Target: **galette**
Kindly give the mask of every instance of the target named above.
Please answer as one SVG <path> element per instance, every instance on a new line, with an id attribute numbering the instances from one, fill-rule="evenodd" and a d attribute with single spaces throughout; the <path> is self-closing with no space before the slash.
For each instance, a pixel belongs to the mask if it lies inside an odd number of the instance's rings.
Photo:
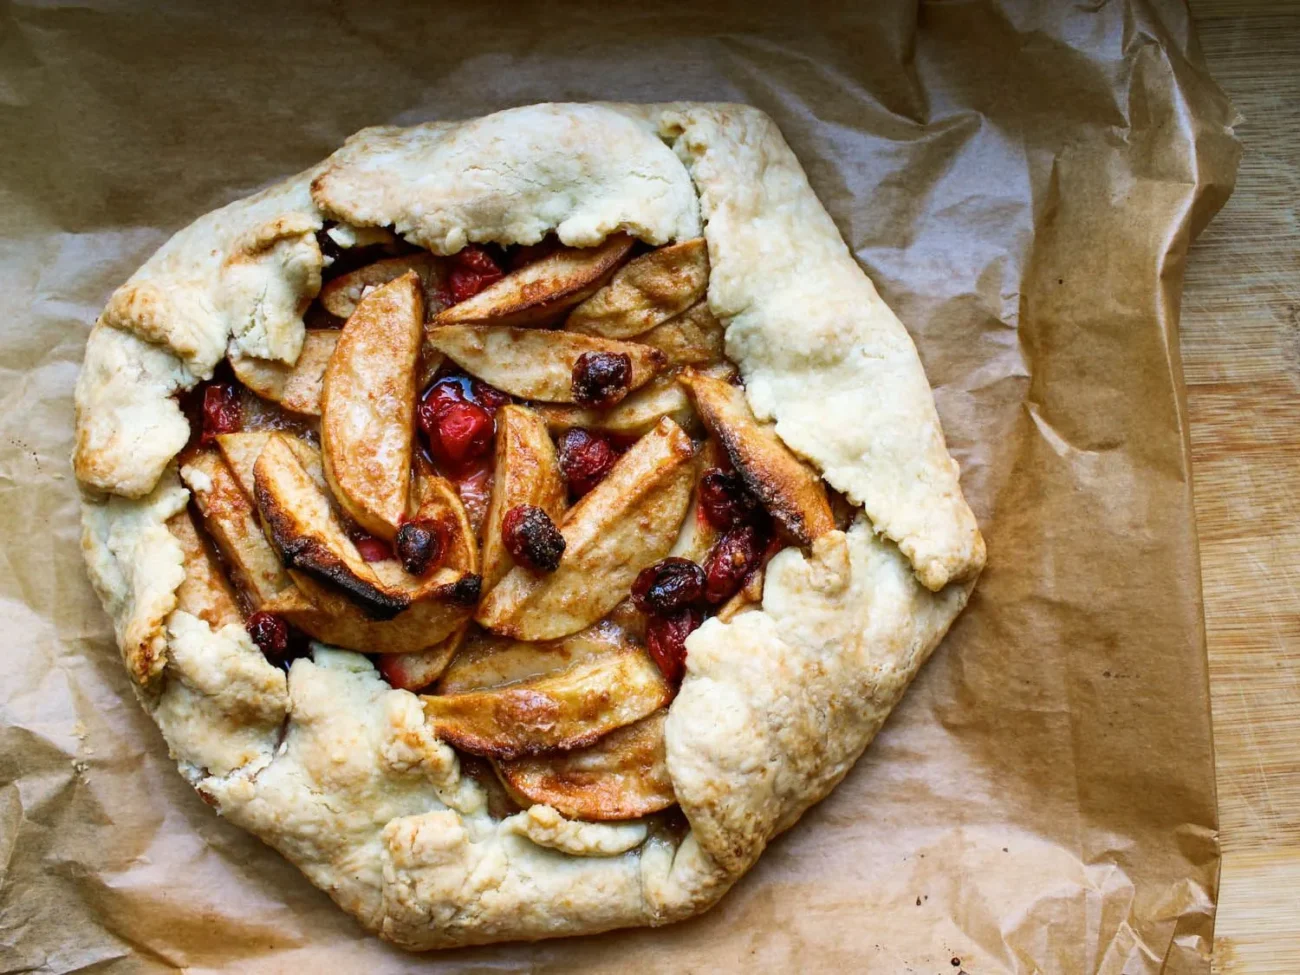
<path id="1" fill-rule="evenodd" d="M 405 948 L 421 949 L 664 924 L 705 910 L 847 773 L 966 602 L 986 554 L 912 339 L 858 266 L 772 121 L 747 105 L 534 105 L 470 121 L 364 130 L 319 166 L 201 218 L 171 238 L 113 295 L 91 333 L 78 385 L 75 469 L 84 491 L 83 549 L 134 687 L 189 782 L 220 814 L 277 849 L 371 931 Z"/>

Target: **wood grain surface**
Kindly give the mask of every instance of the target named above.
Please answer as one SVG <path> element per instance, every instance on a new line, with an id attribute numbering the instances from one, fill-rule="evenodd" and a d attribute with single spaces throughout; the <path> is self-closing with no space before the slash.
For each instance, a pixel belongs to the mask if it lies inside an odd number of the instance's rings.
<path id="1" fill-rule="evenodd" d="M 1193 248 L 1187 270 L 1182 322 L 1182 349 L 1188 396 L 1215 728 L 1223 861 L 1214 968 L 1220 975 L 1296 972 L 1300 965 L 1300 4 L 1275 0 L 1196 0 L 1191 4 L 1210 69 L 1245 118 L 1236 128 L 1245 149 L 1235 194 Z"/>

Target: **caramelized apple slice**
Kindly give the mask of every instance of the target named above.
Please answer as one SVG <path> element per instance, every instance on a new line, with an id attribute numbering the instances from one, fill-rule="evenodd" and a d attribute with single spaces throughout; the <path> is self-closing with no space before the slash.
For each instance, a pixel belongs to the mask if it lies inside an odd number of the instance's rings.
<path id="1" fill-rule="evenodd" d="M 560 403 L 577 403 L 573 382 L 574 366 L 582 355 L 589 353 L 626 354 L 631 365 L 628 391 L 642 387 L 664 368 L 664 354 L 648 346 L 550 330 L 488 326 L 456 326 L 434 328 L 428 335 L 428 345 L 450 358 L 472 375 L 506 392 L 521 398 Z"/>
<path id="2" fill-rule="evenodd" d="M 708 282 L 709 268 L 707 247 L 703 238 L 695 238 L 654 250 L 629 262 L 614 275 L 609 284 L 573 310 L 564 324 L 566 330 L 618 339 L 637 336 L 678 315 L 704 297 Z"/>
<path id="3" fill-rule="evenodd" d="M 676 801 L 666 762 L 663 731 L 667 710 L 660 710 L 634 723 L 614 731 L 589 747 L 556 755 L 544 755 L 497 762 L 498 773 L 519 804 L 544 803 L 570 818 L 599 821 L 636 818 L 665 809 Z"/>
<path id="4" fill-rule="evenodd" d="M 258 457 L 270 438 L 276 435 L 271 431 L 250 431 L 227 434 L 221 434 L 216 437 L 218 447 L 234 475 L 251 502 L 254 498 L 254 469 Z M 302 439 L 285 434 L 287 443 L 310 476 L 324 490 L 326 485 L 319 451 Z"/>
<path id="5" fill-rule="evenodd" d="M 293 412 L 315 416 L 319 416 L 323 376 L 340 334 L 338 330 L 314 330 L 307 331 L 301 353 L 294 365 L 288 366 L 278 362 L 234 354 L 229 359 L 236 378 L 244 385 L 263 398 L 270 400 Z"/>
<path id="6" fill-rule="evenodd" d="M 490 500 L 483 528 L 483 587 L 488 591 L 513 567 L 514 562 L 503 543 L 502 528 L 506 512 L 519 505 L 531 505 L 542 508 L 556 523 L 560 520 L 567 498 L 567 488 L 560 471 L 554 445 L 541 418 L 531 408 L 515 405 L 506 405 L 498 410 L 496 418 L 495 470 Z"/>
<path id="7" fill-rule="evenodd" d="M 366 296 L 345 325 L 325 373 L 321 405 L 321 430 L 324 470 L 331 490 L 343 509 L 369 533 L 392 541 L 407 510 L 416 397 L 416 371 L 422 334 L 423 306 L 418 277 L 410 271 Z"/>
<path id="8" fill-rule="evenodd" d="M 457 694 L 529 679 L 563 670 L 575 664 L 632 646 L 631 642 L 621 630 L 605 620 L 560 641 L 542 643 L 518 641 L 483 633 L 469 640 L 441 677 L 437 688 L 439 694 Z"/>
<path id="9" fill-rule="evenodd" d="M 507 325 L 525 327 L 549 323 L 593 293 L 626 258 L 634 243 L 633 237 L 622 233 L 613 235 L 594 248 L 560 247 L 547 255 L 512 272 L 474 296 L 441 312 L 435 321 L 439 325 Z"/>
<path id="10" fill-rule="evenodd" d="M 535 408 L 552 432 L 561 433 L 575 427 L 599 430 L 621 436 L 639 436 L 651 429 L 664 417 L 669 417 L 682 426 L 689 426 L 694 415 L 691 402 L 679 383 L 672 377 L 660 376 L 608 410 L 564 405 L 540 404 Z"/>
<path id="11" fill-rule="evenodd" d="M 342 319 L 350 318 L 369 289 L 377 288 L 413 271 L 418 276 L 422 294 L 425 300 L 425 313 L 431 315 L 442 310 L 449 271 L 447 260 L 426 252 L 420 252 L 380 260 L 339 276 L 325 284 L 320 291 L 319 300 L 325 310 Z"/>
<path id="12" fill-rule="evenodd" d="M 825 488 L 817 474 L 793 454 L 778 437 L 771 425 L 759 423 L 751 411 L 741 388 L 692 368 L 682 371 L 681 380 L 691 392 L 701 418 L 725 449 L 748 488 L 761 500 L 775 521 L 791 537 L 804 546 L 835 527 Z"/>
<path id="13" fill-rule="evenodd" d="M 272 434 L 254 465 L 254 494 L 267 536 L 296 583 L 318 604 L 317 589 L 324 594 L 344 593 L 362 607 L 371 619 L 391 619 L 410 604 L 409 595 L 384 584 L 360 555 L 332 511 L 328 499 L 298 459 L 285 434 Z"/>
<path id="14" fill-rule="evenodd" d="M 475 618 L 482 626 L 498 634 L 524 640 L 555 640 L 587 627 L 610 611 L 628 592 L 638 572 L 667 553 L 678 533 L 690 496 L 694 448 L 688 436 L 672 420 L 664 419 L 618 460 L 604 480 L 572 507 L 557 526 L 567 545 L 558 570 L 543 575 L 517 565 L 485 597 Z"/>
<path id="15" fill-rule="evenodd" d="M 377 669 L 393 688 L 414 691 L 422 690 L 437 680 L 457 654 L 462 644 L 468 628 L 468 621 L 438 644 L 428 649 L 404 653 L 379 653 L 376 662 Z"/>
<path id="16" fill-rule="evenodd" d="M 245 494 L 231 469 L 216 450 L 200 450 L 182 467 L 181 477 L 190 488 L 208 534 L 214 541 L 230 569 L 235 583 L 255 609 L 293 585 L 277 554 L 264 535 L 251 499 Z"/>
<path id="17" fill-rule="evenodd" d="M 725 328 L 711 312 L 706 301 L 701 301 L 680 315 L 637 337 L 637 341 L 655 347 L 664 353 L 669 367 L 692 365 L 705 366 L 724 361 Z"/>
<path id="18" fill-rule="evenodd" d="M 645 651 L 632 646 L 580 663 L 563 671 L 510 685 L 452 695 L 424 696 L 425 713 L 439 738 L 473 754 L 504 758 L 512 758 L 544 751 L 577 748 L 592 744 L 602 736 L 650 714 L 667 704 L 672 691 Z"/>
<path id="19" fill-rule="evenodd" d="M 233 591 L 222 567 L 208 542 L 199 534 L 188 509 L 179 512 L 166 521 L 168 529 L 181 545 L 184 560 L 185 576 L 177 590 L 177 608 L 205 621 L 213 631 L 231 623 L 242 623 L 243 619 Z"/>

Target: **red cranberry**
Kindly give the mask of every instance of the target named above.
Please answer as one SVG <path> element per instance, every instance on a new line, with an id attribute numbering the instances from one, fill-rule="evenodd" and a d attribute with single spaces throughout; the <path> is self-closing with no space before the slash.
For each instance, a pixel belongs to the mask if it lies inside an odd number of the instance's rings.
<path id="1" fill-rule="evenodd" d="M 246 629 L 253 641 L 268 658 L 280 658 L 288 651 L 290 635 L 289 627 L 283 619 L 270 613 L 260 611 L 252 614 L 246 622 Z"/>
<path id="2" fill-rule="evenodd" d="M 668 557 L 640 571 L 632 587 L 632 597 L 637 608 L 644 612 L 660 616 L 669 616 L 696 601 L 703 595 L 706 581 L 704 570 L 693 561 L 684 558 Z"/>
<path id="3" fill-rule="evenodd" d="M 241 428 L 242 416 L 237 387 L 232 383 L 219 383 L 207 386 L 204 391 L 202 406 L 203 424 L 201 445 L 211 445 L 217 435 L 236 432 Z"/>
<path id="4" fill-rule="evenodd" d="M 583 496 L 596 486 L 610 471 L 617 459 L 617 453 L 608 439 L 582 428 L 575 428 L 568 431 L 561 437 L 559 445 L 559 463 L 563 474 L 573 494 L 578 497 Z"/>
<path id="5" fill-rule="evenodd" d="M 352 539 L 358 552 L 366 562 L 374 562 L 383 561 L 393 558 L 393 553 L 388 543 L 381 539 L 367 533 L 360 533 Z"/>
<path id="6" fill-rule="evenodd" d="M 471 387 L 473 398 L 482 406 L 494 415 L 499 408 L 512 402 L 512 396 L 492 386 L 477 380 L 472 380 Z"/>
<path id="7" fill-rule="evenodd" d="M 759 507 L 758 500 L 746 487 L 738 474 L 712 467 L 701 476 L 699 488 L 699 506 L 707 521 L 716 528 L 724 530 L 750 520 Z"/>
<path id="8" fill-rule="evenodd" d="M 553 572 L 558 568 L 567 543 L 547 513 L 541 508 L 530 505 L 520 505 L 509 509 L 503 520 L 503 544 L 515 561 L 535 570 Z"/>
<path id="9" fill-rule="evenodd" d="M 448 277 L 452 300 L 456 303 L 467 300 L 502 278 L 503 272 L 489 253 L 482 246 L 470 244 L 453 257 L 454 265 Z"/>
<path id="10" fill-rule="evenodd" d="M 724 602 L 739 590 L 750 573 L 760 565 L 766 542 L 752 525 L 741 525 L 728 530 L 710 551 L 705 560 L 704 569 L 706 580 L 704 595 L 707 602 L 716 605 Z"/>
<path id="11" fill-rule="evenodd" d="M 412 575 L 423 575 L 443 560 L 449 547 L 450 533 L 447 525 L 431 520 L 407 521 L 400 527 L 396 539 L 396 550 L 405 570 Z"/>
<path id="12" fill-rule="evenodd" d="M 574 365 L 571 382 L 575 399 L 581 405 L 602 408 L 614 405 L 626 396 L 631 380 L 631 359 L 626 353 L 588 352 L 582 354 Z"/>
<path id="13" fill-rule="evenodd" d="M 685 663 L 687 653 L 685 643 L 688 636 L 703 623 L 703 614 L 697 607 L 686 607 L 669 616 L 652 616 L 648 621 L 646 635 L 647 649 L 666 680 L 675 685 L 679 683 L 684 675 Z"/>

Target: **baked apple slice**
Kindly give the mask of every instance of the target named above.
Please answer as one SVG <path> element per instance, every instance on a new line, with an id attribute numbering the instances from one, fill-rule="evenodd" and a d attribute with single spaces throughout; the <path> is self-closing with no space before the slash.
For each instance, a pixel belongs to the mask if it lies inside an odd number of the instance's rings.
<path id="1" fill-rule="evenodd" d="M 320 416 L 320 402 L 324 372 L 338 340 L 339 331 L 332 329 L 307 330 L 299 359 L 291 366 L 269 360 L 235 354 L 228 357 L 236 378 L 245 386 L 265 399 L 278 403 L 287 410 L 306 415 Z"/>
<path id="2" fill-rule="evenodd" d="M 692 405 L 682 386 L 672 376 L 660 376 L 609 409 L 588 408 L 566 405 L 540 404 L 535 408 L 552 432 L 561 433 L 576 427 L 598 430 L 620 436 L 640 436 L 650 430 L 664 417 L 669 417 L 683 427 L 689 426 L 694 416 Z"/>
<path id="3" fill-rule="evenodd" d="M 322 455 L 327 482 L 343 510 L 371 534 L 392 541 L 407 510 L 416 400 L 416 374 L 422 334 L 423 306 L 418 275 L 410 271 L 367 295 L 344 327 L 325 372 L 321 404 Z"/>
<path id="4" fill-rule="evenodd" d="M 342 319 L 349 319 L 369 290 L 378 288 L 410 272 L 418 276 L 425 303 L 425 314 L 431 316 L 444 309 L 450 264 L 445 260 L 425 251 L 380 260 L 341 275 L 326 283 L 320 291 L 319 300 L 325 310 Z"/>
<path id="5" fill-rule="evenodd" d="M 181 545 L 186 575 L 176 591 L 177 608 L 205 621 L 214 632 L 229 623 L 242 624 L 243 620 L 234 592 L 210 544 L 199 533 L 187 508 L 168 519 L 167 528 Z"/>
<path id="6" fill-rule="evenodd" d="M 725 350 L 725 328 L 709 309 L 707 301 L 701 301 L 680 315 L 638 336 L 637 341 L 656 348 L 664 353 L 669 367 L 686 366 L 707 366 L 723 362 Z"/>
<path id="7" fill-rule="evenodd" d="M 500 778 L 521 806 L 539 803 L 550 805 L 566 817 L 592 821 L 631 819 L 661 811 L 676 801 L 666 762 L 663 727 L 668 711 L 662 709 L 634 723 L 613 731 L 589 747 L 554 755 L 542 755 L 497 762 Z"/>
<path id="8" fill-rule="evenodd" d="M 426 343 L 457 363 L 470 374 L 509 394 L 525 399 L 559 403 L 595 402 L 586 394 L 589 389 L 600 395 L 600 405 L 611 405 L 630 392 L 646 384 L 666 367 L 664 353 L 645 345 L 550 330 L 493 326 L 468 326 L 456 325 L 431 329 Z M 584 374 L 607 363 L 613 367 L 608 376 L 602 373 L 593 378 Z"/>
<path id="9" fill-rule="evenodd" d="M 659 248 L 630 261 L 614 275 L 609 284 L 573 310 L 564 324 L 566 330 L 618 339 L 637 336 L 678 315 L 702 299 L 708 285 L 709 265 L 706 243 L 702 237 Z"/>
<path id="10" fill-rule="evenodd" d="M 216 450 L 206 449 L 196 453 L 181 469 L 182 480 L 189 486 L 209 537 L 213 540 L 229 568 L 235 583 L 255 609 L 293 585 L 279 557 L 265 537 L 252 501 L 245 493 L 230 467 Z"/>
<path id="11" fill-rule="evenodd" d="M 428 687 L 442 675 L 451 661 L 457 656 L 465 637 L 468 627 L 467 621 L 439 643 L 427 649 L 402 653 L 379 653 L 376 659 L 377 668 L 386 681 L 395 689 L 418 691 Z"/>
<path id="12" fill-rule="evenodd" d="M 776 523 L 792 538 L 803 545 L 808 545 L 819 536 L 836 528 L 824 485 L 814 471 L 796 457 L 780 439 L 771 424 L 761 424 L 751 412 L 742 389 L 723 380 L 688 367 L 679 377 L 691 393 L 701 418 L 726 451 L 745 484 L 762 502 Z"/>
<path id="13" fill-rule="evenodd" d="M 275 433 L 271 431 L 246 431 L 237 433 L 221 434 L 216 437 L 217 446 L 250 501 L 254 500 L 254 468 L 263 448 Z M 304 468 L 322 489 L 326 487 L 320 454 L 317 449 L 300 438 L 285 434 L 285 439 Z"/>
<path id="14" fill-rule="evenodd" d="M 503 541 L 503 523 L 508 512 L 517 506 L 528 505 L 540 508 L 555 522 L 559 521 L 567 502 L 567 487 L 560 471 L 554 444 L 549 436 L 546 423 L 531 409 L 517 405 L 507 405 L 498 409 L 496 417 L 495 470 L 489 504 L 483 527 L 482 570 L 484 591 L 490 590 L 515 564 Z"/>
<path id="15" fill-rule="evenodd" d="M 435 320 L 438 325 L 505 325 L 525 327 L 550 323 L 597 290 L 626 258 L 635 242 L 631 236 L 622 233 L 613 235 L 594 248 L 559 247 L 545 256 L 510 273 L 472 297 L 441 312 Z"/>
<path id="16" fill-rule="evenodd" d="M 563 671 L 508 685 L 452 695 L 424 696 L 425 713 L 438 738 L 473 754 L 509 759 L 545 751 L 570 749 L 588 746 L 609 732 L 632 723 L 666 706 L 673 692 L 645 651 L 631 646 L 575 665 Z"/>
<path id="17" fill-rule="evenodd" d="M 562 640 L 550 642 L 525 642 L 483 634 L 470 639 L 439 679 L 438 694 L 457 694 L 534 678 L 564 670 L 575 664 L 633 646 L 627 636 L 617 627 L 603 621 Z"/>
<path id="18" fill-rule="evenodd" d="M 517 565 L 484 597 L 475 620 L 497 634 L 530 641 L 558 639 L 581 630 L 605 615 L 625 597 L 640 570 L 661 558 L 674 543 L 690 498 L 695 447 L 678 425 L 666 418 L 640 439 L 615 463 L 607 476 L 566 513 L 558 526 L 566 547 L 557 571 L 545 574 Z"/>

